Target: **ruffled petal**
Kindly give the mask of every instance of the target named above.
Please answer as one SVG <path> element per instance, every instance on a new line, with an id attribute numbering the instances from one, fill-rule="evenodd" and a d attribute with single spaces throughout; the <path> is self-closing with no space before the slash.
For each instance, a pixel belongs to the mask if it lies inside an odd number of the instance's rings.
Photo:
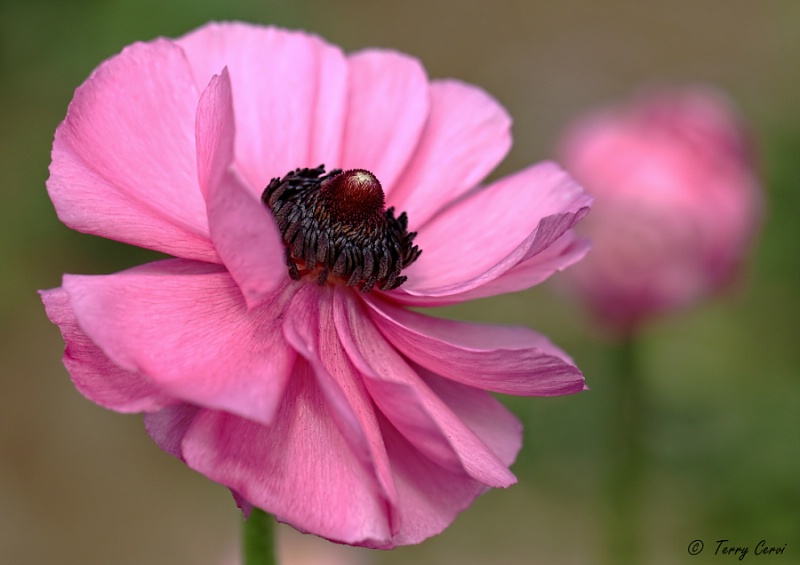
<path id="1" fill-rule="evenodd" d="M 126 370 L 114 364 L 92 340 L 80 328 L 67 293 L 62 287 L 40 292 L 49 319 L 59 327 L 66 345 L 63 361 L 77 389 L 90 400 L 106 408 L 125 413 L 158 410 L 178 401 L 162 392 L 160 388 L 139 373 Z"/>
<path id="2" fill-rule="evenodd" d="M 525 327 L 510 327 L 462 322 L 430 317 L 394 306 L 385 301 L 369 301 L 373 322 L 387 340 L 405 356 L 432 372 L 457 382 L 488 391 L 521 396 L 548 396 L 575 393 L 584 389 L 584 378 L 568 357 L 544 337 Z"/>
<path id="3" fill-rule="evenodd" d="M 306 285 L 294 297 L 284 323 L 284 330 L 287 340 L 298 353 L 306 359 L 314 370 L 320 389 L 326 398 L 332 415 L 350 448 L 376 480 L 376 490 L 386 502 L 386 515 L 392 524 L 392 506 L 396 501 L 397 494 L 392 480 L 389 462 L 373 404 L 362 380 L 347 357 L 337 336 L 333 318 L 333 292 L 331 288 Z"/>
<path id="4" fill-rule="evenodd" d="M 504 487 L 515 482 L 514 476 L 489 448 L 481 442 L 433 392 L 375 328 L 359 299 L 346 292 L 337 292 L 334 317 L 338 334 L 350 359 L 361 374 L 367 389 L 376 405 L 392 424 L 421 452 L 450 472 L 465 474 L 488 486 Z"/>
<path id="5" fill-rule="evenodd" d="M 144 414 L 144 422 L 146 431 L 161 449 L 167 453 L 179 459 L 184 461 L 182 446 L 183 439 L 197 414 L 201 411 L 200 407 L 184 403 L 180 403 L 161 410 Z"/>
<path id="6" fill-rule="evenodd" d="M 435 374 L 420 367 L 417 370 L 434 392 L 498 457 L 507 467 L 513 464 L 522 446 L 523 425 L 501 402 L 485 391 L 461 384 Z"/>
<path id="7" fill-rule="evenodd" d="M 368 50 L 348 56 L 349 74 L 348 106 L 341 158 L 337 166 L 345 169 L 365 169 L 374 173 L 381 183 L 385 194 L 389 198 L 401 173 L 414 154 L 429 111 L 428 79 L 422 66 L 416 59 L 392 51 Z"/>
<path id="8" fill-rule="evenodd" d="M 148 44 L 134 44 L 100 66 L 76 92 L 66 118 L 56 131 L 47 188 L 60 219 L 71 228 L 181 257 L 216 262 L 218 258 L 209 240 L 205 204 L 197 182 L 194 133 L 195 111 L 199 95 L 182 51 L 168 40 L 159 40 Z"/>
<path id="9" fill-rule="evenodd" d="M 384 549 L 405 545 L 417 544 L 430 537 L 440 533 L 452 523 L 458 513 L 469 507 L 476 498 L 489 489 L 485 484 L 466 475 L 448 471 L 427 457 L 387 420 L 383 419 L 382 429 L 392 463 L 399 502 L 397 509 L 402 526 L 392 540 Z"/>
<path id="10" fill-rule="evenodd" d="M 415 231 L 447 204 L 454 201 L 485 178 L 506 155 L 511 146 L 511 120 L 504 108 L 479 88 L 452 80 L 434 81 L 430 87 L 430 113 L 417 149 L 387 204 L 408 214 L 411 231 Z"/>
<path id="11" fill-rule="evenodd" d="M 404 438 L 387 420 L 382 418 L 382 430 L 391 459 L 398 496 L 396 511 L 400 526 L 389 547 L 419 543 L 429 537 L 437 534 L 450 525 L 458 513 L 469 506 L 475 498 L 487 490 L 487 486 L 460 473 L 450 473 L 427 458 Z M 506 466 L 514 462 L 522 444 L 522 425 L 503 405 L 488 393 L 434 375 L 422 368 L 417 368 L 424 381 L 431 389 L 481 441 L 489 447 Z"/>
<path id="12" fill-rule="evenodd" d="M 286 400 L 282 402 L 272 425 L 265 426 L 227 413 L 205 410 L 197 415 L 182 442 L 182 453 L 189 466 L 213 480 L 229 487 L 243 498 L 303 532 L 310 532 L 335 541 L 357 545 L 384 546 L 391 537 L 384 501 L 373 491 L 374 479 L 354 454 L 331 413 L 327 398 L 318 385 L 313 371 L 304 359 L 299 359 L 287 389 Z"/>
<path id="13" fill-rule="evenodd" d="M 250 308 L 255 307 L 272 294 L 287 279 L 282 239 L 268 209 L 242 181 L 234 166 L 234 144 L 235 130 L 229 74 L 226 66 L 220 75 L 215 75 L 202 95 L 198 106 L 196 128 L 198 169 L 200 186 L 206 197 L 211 238 L 218 253 L 232 277 L 239 285 Z"/>
<path id="14" fill-rule="evenodd" d="M 281 400 L 295 357 L 280 331 L 281 316 L 296 286 L 287 286 L 276 293 L 268 305 L 249 311 L 236 284 L 220 266 L 177 260 L 169 260 L 149 264 L 108 276 L 65 276 L 64 285 L 80 325 L 92 341 L 120 368 L 142 374 L 168 394 L 184 401 L 206 407 L 224 410 L 264 423 L 271 421 Z"/>
<path id="15" fill-rule="evenodd" d="M 416 242 L 423 251 L 419 259 L 404 272 L 408 279 L 398 294 L 406 293 L 417 296 L 450 297 L 476 288 L 498 278 L 518 264 L 542 252 L 555 242 L 587 212 L 591 199 L 570 177 L 553 163 L 543 163 L 506 178 L 470 195 L 445 211 L 420 229 Z"/>
<path id="16" fill-rule="evenodd" d="M 487 297 L 525 290 L 543 282 L 556 272 L 563 270 L 581 260 L 590 249 L 591 244 L 588 239 L 577 237 L 573 230 L 569 230 L 544 250 L 522 261 L 495 279 L 461 293 L 441 296 L 413 295 L 402 292 L 393 293 L 392 298 L 399 303 L 409 306 L 425 306 L 429 307 L 442 306 Z"/>
<path id="17" fill-rule="evenodd" d="M 198 90 L 205 88 L 212 76 L 227 66 L 230 72 L 236 121 L 236 152 L 238 164 L 247 182 L 260 193 L 272 178 L 282 176 L 298 167 L 313 167 L 323 163 L 330 166 L 339 160 L 343 122 L 346 108 L 347 66 L 344 55 L 340 49 L 311 34 L 240 23 L 210 23 L 176 41 L 184 50 L 192 68 Z"/>

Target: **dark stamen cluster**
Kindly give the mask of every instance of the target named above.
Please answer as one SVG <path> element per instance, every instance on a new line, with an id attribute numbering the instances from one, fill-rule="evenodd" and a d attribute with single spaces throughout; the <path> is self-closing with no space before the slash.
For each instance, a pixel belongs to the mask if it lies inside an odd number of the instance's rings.
<path id="1" fill-rule="evenodd" d="M 383 211 L 383 194 L 378 181 L 371 173 L 361 170 L 345 171 L 336 168 L 326 175 L 323 164 L 316 168 L 297 169 L 280 178 L 273 178 L 262 194 L 262 200 L 272 211 L 286 247 L 286 258 L 291 278 L 298 280 L 305 274 L 317 273 L 317 284 L 324 285 L 331 274 L 340 278 L 349 286 L 358 286 L 362 292 L 369 292 L 376 286 L 382 290 L 390 290 L 398 287 L 408 278 L 400 275 L 401 271 L 417 259 L 422 251 L 412 243 L 416 233 L 407 231 L 407 217 L 405 212 L 395 219 L 393 207 Z"/>

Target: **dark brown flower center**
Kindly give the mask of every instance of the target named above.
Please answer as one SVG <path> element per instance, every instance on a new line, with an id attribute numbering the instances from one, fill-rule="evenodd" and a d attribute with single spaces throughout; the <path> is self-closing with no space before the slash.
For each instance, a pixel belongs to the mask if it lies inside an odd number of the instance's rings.
<path id="1" fill-rule="evenodd" d="M 369 171 L 358 169 L 344 171 L 336 169 L 325 175 L 324 165 L 311 169 L 297 169 L 280 178 L 274 178 L 263 192 L 262 199 L 274 215 L 285 245 L 288 270 L 292 279 L 299 280 L 305 276 L 313 276 L 318 284 L 324 285 L 331 274 L 351 286 L 358 286 L 362 292 L 369 292 L 376 286 L 382 290 L 390 290 L 399 287 L 407 278 L 399 273 L 419 257 L 421 250 L 412 243 L 416 233 L 407 232 L 407 218 L 405 212 L 395 219 L 393 207 L 384 211 L 384 195 L 378 179 Z"/>

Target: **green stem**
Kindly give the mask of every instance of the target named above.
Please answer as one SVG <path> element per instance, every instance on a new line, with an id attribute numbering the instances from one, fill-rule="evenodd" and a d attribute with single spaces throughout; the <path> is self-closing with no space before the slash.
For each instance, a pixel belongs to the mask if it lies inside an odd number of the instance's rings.
<path id="1" fill-rule="evenodd" d="M 610 554 L 609 563 L 620 565 L 641 563 L 640 532 L 640 500 L 642 481 L 642 440 L 644 429 L 644 412 L 642 383 L 637 372 L 637 350 L 635 337 L 628 335 L 613 348 L 613 366 L 610 382 L 612 390 L 610 431 L 612 444 L 611 456 L 612 460 L 609 481 L 610 513 L 608 538 Z"/>
<path id="2" fill-rule="evenodd" d="M 277 565 L 275 535 L 275 521 L 272 516 L 257 508 L 253 508 L 243 527 L 243 565 Z"/>

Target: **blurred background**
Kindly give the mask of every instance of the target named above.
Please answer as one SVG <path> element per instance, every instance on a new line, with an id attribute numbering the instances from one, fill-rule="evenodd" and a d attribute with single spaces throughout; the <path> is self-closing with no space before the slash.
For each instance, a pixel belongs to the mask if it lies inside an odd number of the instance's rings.
<path id="1" fill-rule="evenodd" d="M 800 233 L 800 2 L 793 0 L 670 1 L 562 0 L 555 2 L 451 0 L 298 0 L 294 1 L 212 0 L 1 0 L 0 5 L 0 286 L 0 564 L 212 564 L 236 561 L 241 516 L 226 489 L 199 476 L 157 448 L 145 433 L 139 416 L 114 414 L 96 406 L 77 393 L 60 361 L 64 342 L 47 319 L 35 290 L 59 286 L 62 273 L 110 273 L 151 259 L 147 252 L 72 232 L 58 222 L 45 190 L 52 136 L 74 92 L 96 65 L 134 41 L 182 34 L 209 20 L 236 19 L 310 30 L 351 51 L 371 46 L 395 48 L 421 58 L 432 78 L 453 77 L 482 86 L 507 107 L 514 119 L 514 147 L 495 177 L 549 157 L 559 132 L 575 115 L 600 104 L 626 99 L 642 82 L 709 83 L 728 92 L 752 127 L 767 193 L 767 214 L 748 269 L 732 292 L 650 325 L 642 337 L 641 369 L 647 400 L 642 506 L 642 563 L 717 563 L 716 539 L 753 547 L 761 539 L 787 550 L 759 561 L 784 565 L 800 562 Z M 606 377 L 611 369 L 607 338 L 548 284 L 524 292 L 442 310 L 441 314 L 470 320 L 524 324 L 543 332 L 574 356 L 592 391 L 561 399 L 504 399 L 526 425 L 525 446 L 513 470 L 520 484 L 484 495 L 443 534 L 420 545 L 386 552 L 341 548 L 341 563 L 588 564 L 601 562 L 607 518 L 603 483 L 611 461 L 607 422 L 613 417 Z M 689 557 L 686 546 L 697 538 L 707 544 L 702 556 Z M 304 545 L 307 538 L 286 530 L 283 543 Z"/>

